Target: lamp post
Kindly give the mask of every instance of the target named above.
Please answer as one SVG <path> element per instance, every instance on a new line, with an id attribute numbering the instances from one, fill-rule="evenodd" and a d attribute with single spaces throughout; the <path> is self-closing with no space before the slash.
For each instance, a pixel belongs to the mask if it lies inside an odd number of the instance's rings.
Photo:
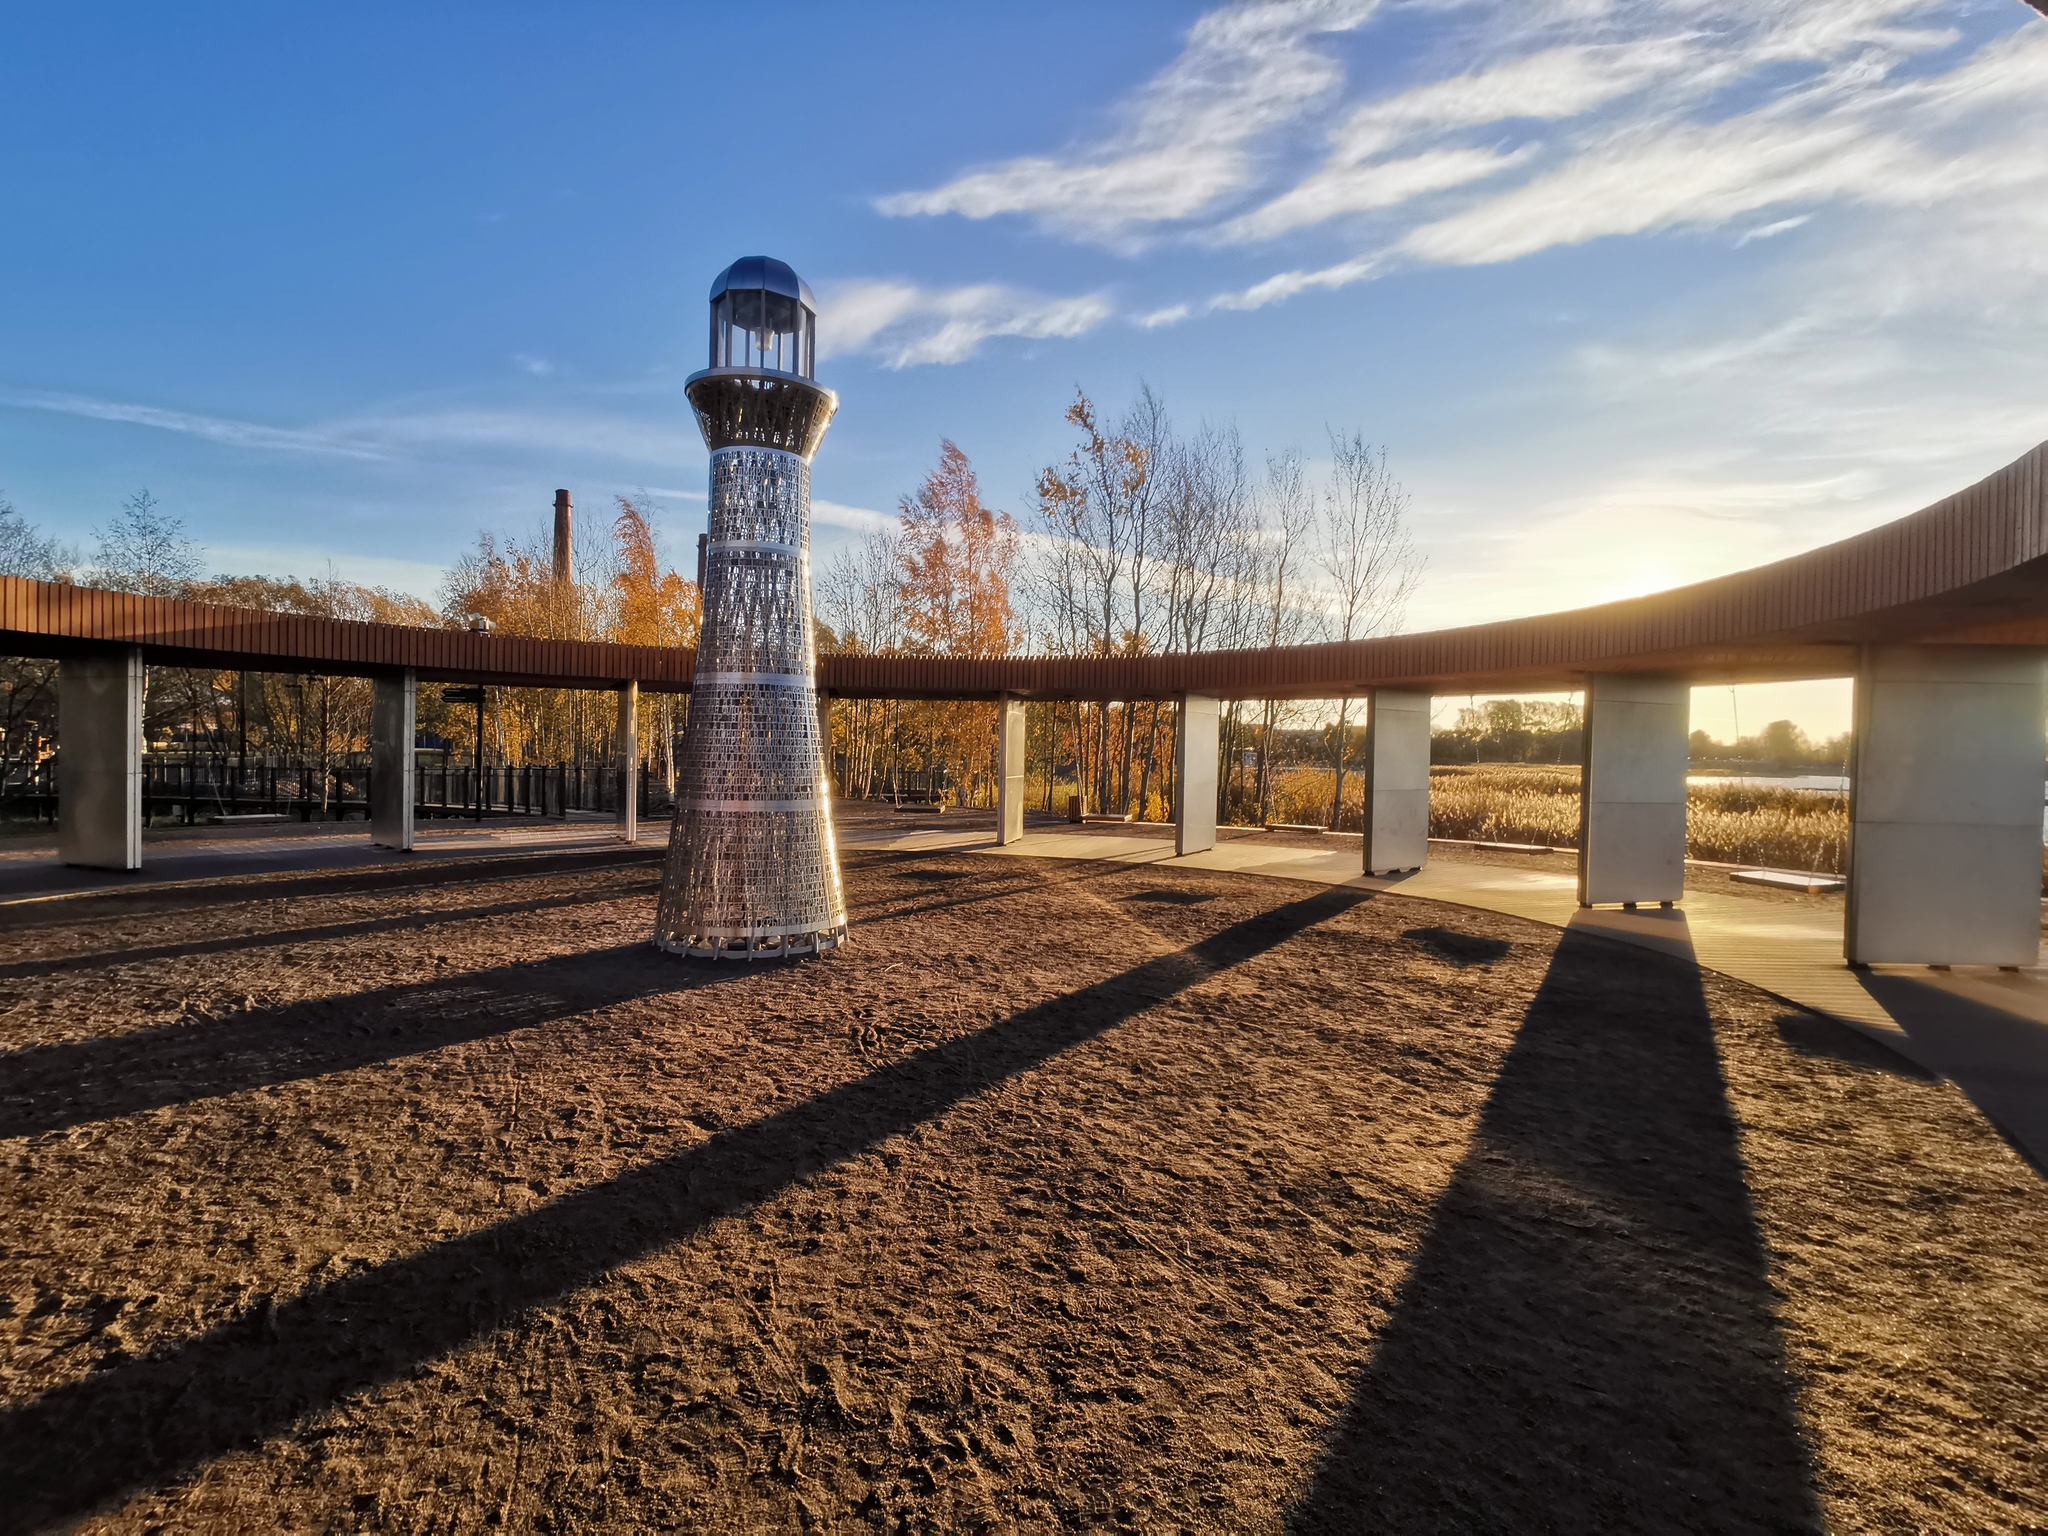
<path id="1" fill-rule="evenodd" d="M 701 957 L 749 960 L 818 954 L 844 941 L 846 918 L 819 733 L 809 560 L 810 464 L 838 403 L 835 393 L 815 383 L 816 306 L 809 289 L 785 263 L 750 256 L 725 269 L 710 290 L 710 366 L 690 377 L 685 388 L 711 456 L 707 535 L 701 547 L 702 625 L 654 940 L 667 951 Z"/>

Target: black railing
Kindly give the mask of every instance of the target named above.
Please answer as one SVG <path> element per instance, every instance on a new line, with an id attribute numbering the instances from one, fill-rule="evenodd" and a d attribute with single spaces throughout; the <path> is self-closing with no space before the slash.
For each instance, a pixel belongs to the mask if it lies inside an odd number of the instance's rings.
<path id="1" fill-rule="evenodd" d="M 199 824 L 219 820 L 261 817 L 305 822 L 367 819 L 370 808 L 370 767 L 367 753 L 331 756 L 326 763 L 279 758 L 245 760 L 148 754 L 144 757 L 142 797 L 145 823 Z M 617 769 L 594 764 L 485 765 L 480 776 L 472 764 L 443 762 L 422 751 L 415 763 L 415 818 L 504 817 L 566 818 L 572 813 L 617 813 L 619 778 Z M 55 823 L 59 812 L 55 758 L 36 763 L 0 765 L 0 821 Z M 638 813 L 643 817 L 666 814 L 672 809 L 666 785 L 651 781 L 644 760 L 638 778 Z"/>

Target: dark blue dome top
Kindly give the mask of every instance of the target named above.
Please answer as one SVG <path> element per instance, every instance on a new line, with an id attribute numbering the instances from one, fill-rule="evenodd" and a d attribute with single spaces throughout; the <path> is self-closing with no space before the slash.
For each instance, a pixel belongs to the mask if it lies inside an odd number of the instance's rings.
<path id="1" fill-rule="evenodd" d="M 708 297 L 714 303 L 728 291 L 765 291 L 795 299 L 815 314 L 817 307 L 810 289 L 789 265 L 773 258 L 758 255 L 740 258 L 727 267 L 715 280 Z"/>

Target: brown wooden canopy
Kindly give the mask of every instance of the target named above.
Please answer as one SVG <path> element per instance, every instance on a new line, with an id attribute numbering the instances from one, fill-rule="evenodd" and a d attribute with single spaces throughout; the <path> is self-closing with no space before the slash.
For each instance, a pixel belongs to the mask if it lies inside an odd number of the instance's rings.
<path id="1" fill-rule="evenodd" d="M 1518 620 L 1349 643 L 1126 658 L 857 656 L 820 657 L 819 688 L 847 697 L 1135 699 L 1195 692 L 1234 697 L 1328 697 L 1378 686 L 1452 693 L 1562 690 L 1594 672 L 1654 671 L 1711 684 L 1845 675 L 1853 670 L 1856 646 L 1878 642 L 2048 645 L 2048 443 L 1981 481 L 1907 518 L 1779 562 L 1650 596 Z M 370 676 L 412 667 L 422 680 L 605 689 L 635 680 L 647 691 L 688 691 L 695 657 L 687 651 L 311 618 L 0 577 L 0 654 L 60 656 L 110 644 L 139 645 L 150 663 Z"/>

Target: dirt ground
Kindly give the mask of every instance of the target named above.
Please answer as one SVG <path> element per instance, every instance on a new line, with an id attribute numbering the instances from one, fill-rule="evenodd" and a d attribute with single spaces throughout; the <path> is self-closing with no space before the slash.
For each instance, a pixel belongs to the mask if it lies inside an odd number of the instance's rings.
<path id="1" fill-rule="evenodd" d="M 668 960 L 649 947 L 655 852 L 289 877 L 16 907 L 0 915 L 0 1130 L 9 1167 L 0 1269 L 0 1530 L 1516 1530 L 2048 1530 L 2048 1191 L 1958 1094 L 1848 1031 L 1659 956 L 1488 914 L 1267 879 L 1010 858 L 855 853 L 846 860 L 855 942 L 823 960 L 751 970 Z"/>

